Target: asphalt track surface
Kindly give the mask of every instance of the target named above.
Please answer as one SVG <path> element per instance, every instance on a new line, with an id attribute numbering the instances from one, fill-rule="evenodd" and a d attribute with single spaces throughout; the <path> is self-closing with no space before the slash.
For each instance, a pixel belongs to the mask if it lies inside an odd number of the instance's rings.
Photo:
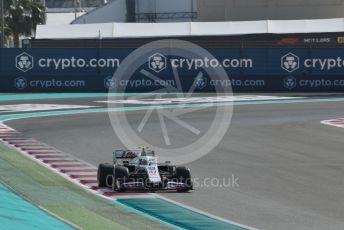
<path id="1" fill-rule="evenodd" d="M 222 141 L 211 153 L 189 165 L 195 178 L 229 178 L 233 173 L 238 179 L 239 187 L 196 187 L 196 191 L 187 194 L 171 193 L 162 194 L 167 197 L 187 205 L 236 222 L 257 228 L 270 230 L 311 229 L 344 230 L 344 129 L 322 125 L 320 121 L 344 116 L 344 102 L 312 103 L 302 103 L 247 105 L 235 106 L 231 125 Z M 94 113 L 63 116 L 23 119 L 5 123 L 29 136 L 46 143 L 95 165 L 111 161 L 111 154 L 114 149 L 123 147 L 112 129 L 107 113 Z M 185 114 L 183 118 L 201 125 L 213 117 L 215 107 L 199 110 L 196 114 Z M 100 101 L 96 99 L 51 100 L 42 102 L 70 104 L 95 104 L 91 101 Z M 133 125 L 139 123 L 145 111 L 129 111 L 127 117 Z M 153 135 L 161 129 L 158 117 L 151 117 L 148 130 Z M 192 138 L 184 133 L 179 139 L 188 143 Z M 18 102 L 5 102 L 1 104 L 14 104 Z M 179 133 L 177 127 L 171 132 Z"/>

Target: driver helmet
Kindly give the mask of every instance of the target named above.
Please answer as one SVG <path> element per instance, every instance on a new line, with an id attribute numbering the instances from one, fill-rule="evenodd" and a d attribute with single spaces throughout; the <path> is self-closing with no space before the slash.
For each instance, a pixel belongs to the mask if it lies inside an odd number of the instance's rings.
<path id="1" fill-rule="evenodd" d="M 139 164 L 142 165 L 147 165 L 148 163 L 149 162 L 145 159 L 140 159 Z"/>

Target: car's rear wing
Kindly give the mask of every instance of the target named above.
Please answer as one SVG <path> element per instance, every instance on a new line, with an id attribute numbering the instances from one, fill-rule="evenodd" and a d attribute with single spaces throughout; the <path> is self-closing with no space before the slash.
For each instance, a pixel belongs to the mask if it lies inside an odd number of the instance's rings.
<path id="1" fill-rule="evenodd" d="M 113 157 L 115 159 L 132 159 L 137 157 L 141 155 L 141 150 L 116 150 L 115 152 L 114 150 Z"/>
<path id="2" fill-rule="evenodd" d="M 155 155 L 154 151 L 150 150 L 144 150 L 146 151 L 138 150 L 115 150 L 113 153 L 113 162 L 116 163 L 116 162 L 118 163 L 129 164 L 134 158 L 142 156 L 155 156 Z"/>

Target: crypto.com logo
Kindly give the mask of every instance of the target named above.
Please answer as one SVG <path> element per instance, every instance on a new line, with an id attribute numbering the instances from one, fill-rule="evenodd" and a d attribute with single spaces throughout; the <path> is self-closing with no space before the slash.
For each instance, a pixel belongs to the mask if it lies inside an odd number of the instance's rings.
<path id="1" fill-rule="evenodd" d="M 199 89 L 204 89 L 207 85 L 207 80 L 203 75 L 201 72 L 200 73 L 196 78 L 194 83 L 196 88 Z"/>
<path id="2" fill-rule="evenodd" d="M 30 55 L 25 52 L 24 52 L 15 57 L 15 62 L 16 68 L 22 71 L 22 72 L 26 72 L 30 70 L 34 67 L 34 58 Z"/>
<path id="3" fill-rule="evenodd" d="M 300 60 L 298 56 L 292 53 L 289 53 L 285 55 L 281 58 L 281 65 L 282 69 L 283 69 L 291 73 L 299 69 L 300 65 Z"/>
<path id="4" fill-rule="evenodd" d="M 165 56 L 159 53 L 155 53 L 155 54 L 149 57 L 149 68 L 154 71 L 158 73 L 165 69 L 167 66 L 167 60 Z"/>
<path id="5" fill-rule="evenodd" d="M 296 88 L 297 84 L 297 82 L 296 78 L 292 76 L 287 76 L 289 77 L 284 78 L 284 87 L 287 89 L 291 90 L 295 88 Z"/>
<path id="6" fill-rule="evenodd" d="M 116 86 L 116 82 L 115 79 L 112 78 L 112 76 L 110 76 L 104 79 L 104 87 L 108 89 L 112 89 Z"/>
<path id="7" fill-rule="evenodd" d="M 19 77 L 14 80 L 14 85 L 16 89 L 21 90 L 25 89 L 27 86 L 27 82 L 26 78 L 22 77 Z"/>

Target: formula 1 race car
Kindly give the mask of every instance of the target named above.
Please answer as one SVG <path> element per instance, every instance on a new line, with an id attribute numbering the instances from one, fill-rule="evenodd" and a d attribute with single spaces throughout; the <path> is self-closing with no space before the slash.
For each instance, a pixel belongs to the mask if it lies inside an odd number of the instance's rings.
<path id="1" fill-rule="evenodd" d="M 171 165 L 169 161 L 162 164 L 158 163 L 154 151 L 148 149 L 143 147 L 138 150 L 116 150 L 113 154 L 113 164 L 106 163 L 100 164 L 98 168 L 97 178 L 99 187 L 109 187 L 116 191 L 124 192 L 128 190 L 136 191 L 174 190 L 180 192 L 186 192 L 193 189 L 190 170 L 184 166 L 179 167 Z"/>

